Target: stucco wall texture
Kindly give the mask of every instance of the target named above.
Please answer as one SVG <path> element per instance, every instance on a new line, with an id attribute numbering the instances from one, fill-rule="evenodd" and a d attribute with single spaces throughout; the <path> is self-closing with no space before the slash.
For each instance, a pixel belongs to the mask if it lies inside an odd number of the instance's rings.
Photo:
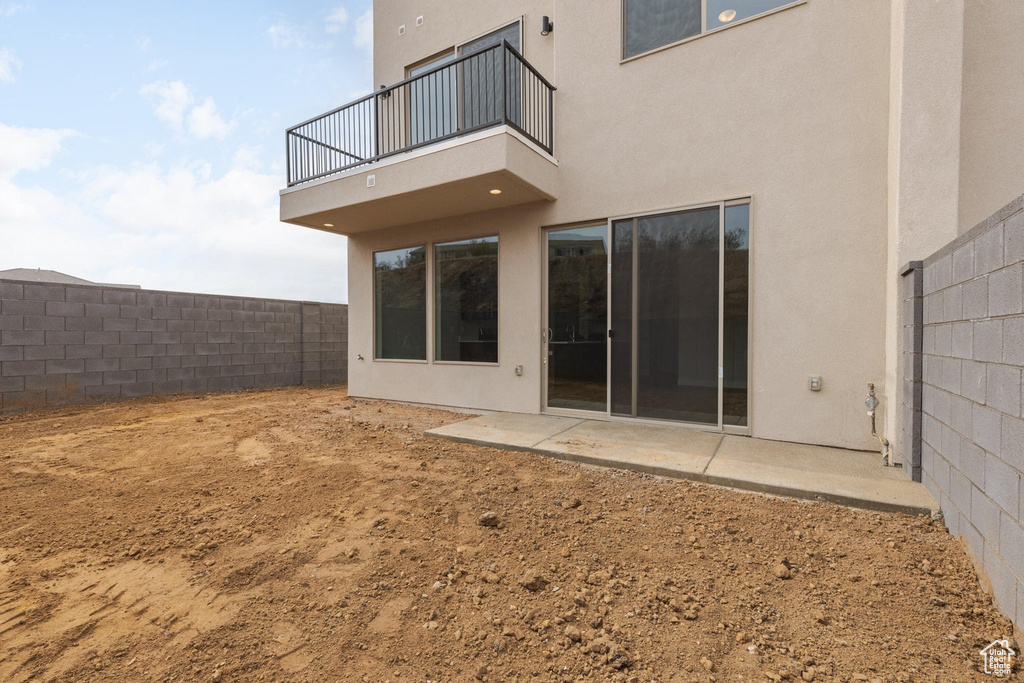
<path id="1" fill-rule="evenodd" d="M 1024 492 L 1024 435 L 1022 374 L 1024 370 L 1024 196 L 1020 197 L 924 261 L 922 283 L 921 394 L 921 480 L 940 504 L 951 534 L 963 536 L 991 585 L 996 604 L 1019 625 L 1024 623 Z"/>
<path id="2" fill-rule="evenodd" d="M 45 406 L 103 402 L 152 395 L 209 392 L 294 385 L 339 383 L 347 380 L 347 305 L 88 286 L 66 285 L 0 280 L 0 413 Z"/>

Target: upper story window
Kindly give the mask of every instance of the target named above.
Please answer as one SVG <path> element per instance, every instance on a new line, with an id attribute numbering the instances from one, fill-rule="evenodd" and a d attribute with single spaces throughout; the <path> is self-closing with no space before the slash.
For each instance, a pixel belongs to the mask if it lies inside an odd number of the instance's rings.
<path id="1" fill-rule="evenodd" d="M 705 32 L 725 27 L 770 11 L 801 3 L 806 0 L 623 0 L 623 60 L 699 35 Z"/>

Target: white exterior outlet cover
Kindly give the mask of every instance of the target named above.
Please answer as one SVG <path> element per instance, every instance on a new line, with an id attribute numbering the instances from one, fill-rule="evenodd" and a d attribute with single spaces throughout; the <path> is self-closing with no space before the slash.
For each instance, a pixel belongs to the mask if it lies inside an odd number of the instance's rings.
<path id="1" fill-rule="evenodd" d="M 368 175 L 366 179 L 366 185 L 369 189 L 369 187 L 374 187 L 375 185 L 375 175 Z"/>
<path id="2" fill-rule="evenodd" d="M 403 36 L 406 31 L 406 29 L 405 25 L 400 25 L 398 29 L 398 34 Z"/>
<path id="3" fill-rule="evenodd" d="M 416 26 L 420 26 L 422 25 L 424 21 L 424 17 L 421 15 L 416 18 Z"/>

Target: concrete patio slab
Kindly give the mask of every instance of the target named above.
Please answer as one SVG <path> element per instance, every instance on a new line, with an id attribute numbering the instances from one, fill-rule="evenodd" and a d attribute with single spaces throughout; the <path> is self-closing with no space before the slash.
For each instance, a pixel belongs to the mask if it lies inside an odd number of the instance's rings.
<path id="1" fill-rule="evenodd" d="M 863 508 L 928 515 L 939 507 L 921 483 L 909 481 L 900 469 L 885 467 L 877 453 L 774 441 L 711 432 L 678 426 L 497 412 L 427 431 L 428 436 L 502 449 L 524 450 L 563 460 L 624 469 L 766 493 L 833 502 Z"/>
<path id="2" fill-rule="evenodd" d="M 710 483 L 771 493 L 824 500 L 853 506 L 915 514 L 938 509 L 938 505 L 923 485 L 909 480 L 901 469 L 883 466 L 879 453 L 857 451 L 759 439 L 730 435 L 725 437 L 714 458 L 705 471 L 704 480 Z"/>
<path id="3" fill-rule="evenodd" d="M 530 449 L 537 444 L 579 424 L 585 420 L 565 417 L 511 413 L 492 413 L 427 431 L 427 435 L 447 438 L 454 441 L 517 450 Z"/>
<path id="4" fill-rule="evenodd" d="M 706 470 L 722 440 L 722 434 L 693 430 L 684 430 L 671 426 L 585 420 L 534 446 L 532 450 L 564 459 L 601 465 L 606 464 L 609 460 L 634 470 L 662 476 L 699 476 Z"/>

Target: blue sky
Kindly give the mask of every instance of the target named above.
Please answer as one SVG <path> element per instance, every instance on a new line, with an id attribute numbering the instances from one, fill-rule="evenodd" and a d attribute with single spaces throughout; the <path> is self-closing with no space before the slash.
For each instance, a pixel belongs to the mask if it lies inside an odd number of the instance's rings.
<path id="1" fill-rule="evenodd" d="M 151 288 L 346 302 L 346 238 L 279 223 L 277 193 L 284 185 L 284 129 L 371 91 L 372 16 L 370 0 L 283 2 L 49 2 L 45 0 L 0 0 L 0 268 L 46 267 L 96 281 L 129 283 Z"/>

